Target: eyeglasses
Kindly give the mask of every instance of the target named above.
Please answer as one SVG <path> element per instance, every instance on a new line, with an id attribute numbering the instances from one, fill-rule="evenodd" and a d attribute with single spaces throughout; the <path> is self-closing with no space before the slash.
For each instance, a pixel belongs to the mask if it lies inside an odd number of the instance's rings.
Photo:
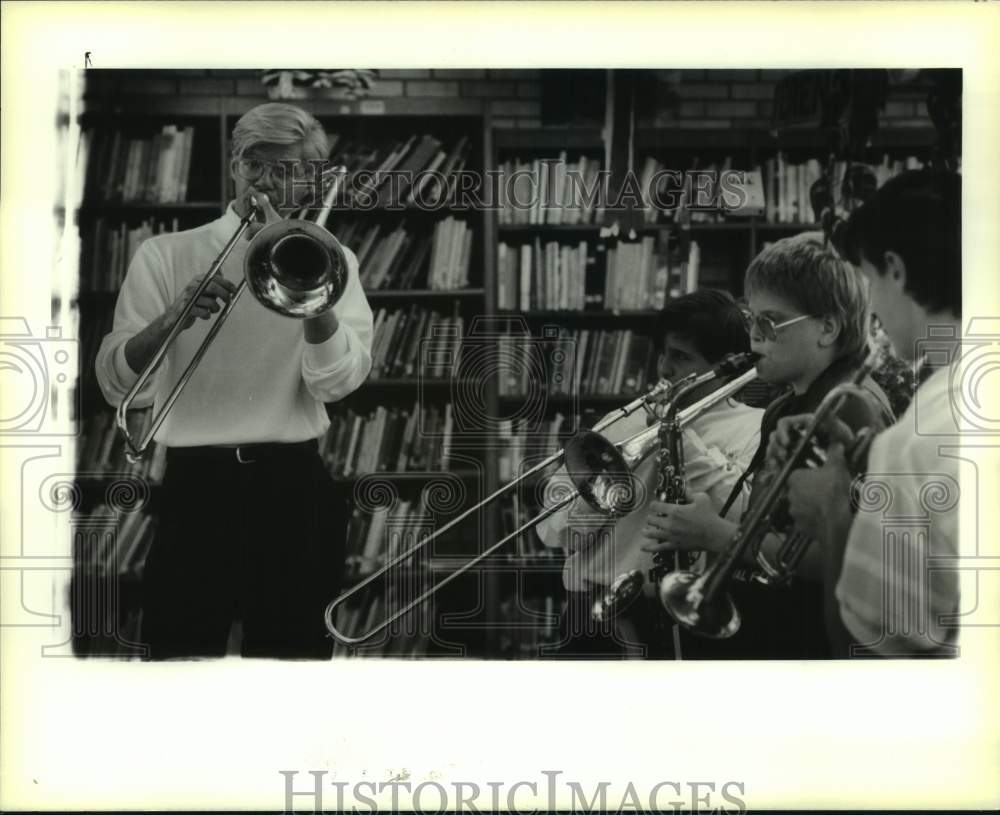
<path id="1" fill-rule="evenodd" d="M 756 333 L 764 339 L 768 341 L 775 341 L 777 338 L 777 331 L 788 326 L 809 318 L 810 315 L 802 315 L 782 322 L 777 324 L 769 317 L 760 315 L 756 315 L 751 312 L 745 312 L 748 330 L 752 333 Z"/>
<path id="2" fill-rule="evenodd" d="M 255 181 L 261 178 L 267 170 L 269 175 L 275 175 L 279 178 L 283 178 L 290 168 L 293 178 L 303 179 L 311 169 L 309 163 L 296 159 L 265 160 L 253 157 L 246 157 L 236 160 L 236 171 L 245 181 Z"/>

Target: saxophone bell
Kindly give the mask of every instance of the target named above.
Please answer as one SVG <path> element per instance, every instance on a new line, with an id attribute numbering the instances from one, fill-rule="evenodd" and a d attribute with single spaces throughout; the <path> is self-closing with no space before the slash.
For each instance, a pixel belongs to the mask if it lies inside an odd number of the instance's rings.
<path id="1" fill-rule="evenodd" d="M 611 585 L 594 603 L 592 607 L 592 618 L 598 622 L 608 622 L 627 610 L 642 593 L 646 581 L 642 570 L 634 570 L 618 576 Z"/>

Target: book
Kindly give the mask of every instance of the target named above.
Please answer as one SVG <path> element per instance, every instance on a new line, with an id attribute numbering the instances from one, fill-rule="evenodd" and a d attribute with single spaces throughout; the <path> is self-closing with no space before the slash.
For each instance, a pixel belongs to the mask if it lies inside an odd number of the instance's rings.
<path id="1" fill-rule="evenodd" d="M 398 200 L 403 201 L 408 194 L 412 183 L 416 175 L 431 163 L 441 147 L 441 142 L 437 139 L 430 135 L 424 135 L 408 155 L 400 161 L 397 168 L 400 179 L 398 194 Z"/>

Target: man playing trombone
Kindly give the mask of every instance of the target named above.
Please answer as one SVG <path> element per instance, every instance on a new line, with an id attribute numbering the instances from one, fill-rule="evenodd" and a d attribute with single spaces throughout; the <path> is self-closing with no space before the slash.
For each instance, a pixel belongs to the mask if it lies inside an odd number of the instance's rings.
<path id="1" fill-rule="evenodd" d="M 654 498 L 659 475 L 656 456 L 649 456 L 633 472 L 643 504 L 616 522 L 591 515 L 582 500 L 542 521 L 535 529 L 547 546 L 563 548 L 567 555 L 563 575 L 568 600 L 561 622 L 560 658 L 617 658 L 645 656 L 656 658 L 674 655 L 670 632 L 662 627 L 663 612 L 658 609 L 654 585 L 648 582 L 629 608 L 595 621 L 594 606 L 614 585 L 618 577 L 637 571 L 646 576 L 654 569 L 654 557 L 641 547 L 649 542 L 642 532 L 648 508 Z M 743 314 L 729 293 L 703 289 L 669 302 L 658 319 L 659 376 L 676 382 L 693 373 L 707 373 L 727 355 L 748 352 L 749 342 Z M 684 475 L 693 501 L 717 514 L 758 445 L 762 411 L 729 398 L 705 411 L 683 431 Z M 619 442 L 646 428 L 647 415 L 638 412 L 609 426 L 603 433 L 611 442 Z M 685 403 L 693 403 L 719 385 L 712 381 L 686 396 Z M 568 480 L 563 469 L 550 479 L 549 490 Z M 738 501 L 732 510 L 734 518 L 744 506 Z"/>
<path id="2" fill-rule="evenodd" d="M 250 297 L 240 300 L 154 438 L 168 449 L 157 533 L 144 572 L 142 635 L 153 659 L 224 655 L 233 621 L 242 620 L 244 656 L 328 658 L 332 647 L 323 622 L 323 609 L 336 588 L 342 561 L 343 521 L 331 507 L 331 482 L 319 458 L 317 440 L 330 424 L 323 403 L 342 399 L 363 384 L 371 367 L 372 314 L 359 281 L 356 257 L 343 248 L 347 274 L 344 289 L 335 305 L 300 322 L 274 313 Z M 272 223 L 296 208 L 317 163 L 327 160 L 328 142 L 321 124 L 307 112 L 287 104 L 264 104 L 247 112 L 234 126 L 230 168 L 236 195 L 223 217 L 198 228 L 151 238 L 139 247 L 119 294 L 112 331 L 104 338 L 97 359 L 97 378 L 109 404 L 119 405 L 162 345 L 207 269 L 241 227 L 252 204 Z M 160 407 L 206 335 L 213 315 L 230 302 L 250 243 L 240 239 L 195 305 L 158 371 L 137 394 L 135 405 Z M 251 224 L 248 237 L 263 225 Z"/>

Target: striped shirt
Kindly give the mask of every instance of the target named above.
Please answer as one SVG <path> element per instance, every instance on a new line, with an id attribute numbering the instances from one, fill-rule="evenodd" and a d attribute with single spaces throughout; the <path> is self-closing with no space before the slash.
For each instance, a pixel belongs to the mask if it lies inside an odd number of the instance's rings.
<path id="1" fill-rule="evenodd" d="M 949 367 L 936 370 L 918 390 L 912 404 L 900 420 L 872 441 L 866 476 L 859 492 L 859 506 L 845 547 L 843 567 L 836 591 L 842 621 L 858 643 L 852 649 L 853 655 L 908 656 L 953 654 L 958 630 L 951 616 L 957 614 L 959 603 L 958 571 L 934 568 L 931 558 L 958 556 L 959 431 L 952 411 Z"/>

